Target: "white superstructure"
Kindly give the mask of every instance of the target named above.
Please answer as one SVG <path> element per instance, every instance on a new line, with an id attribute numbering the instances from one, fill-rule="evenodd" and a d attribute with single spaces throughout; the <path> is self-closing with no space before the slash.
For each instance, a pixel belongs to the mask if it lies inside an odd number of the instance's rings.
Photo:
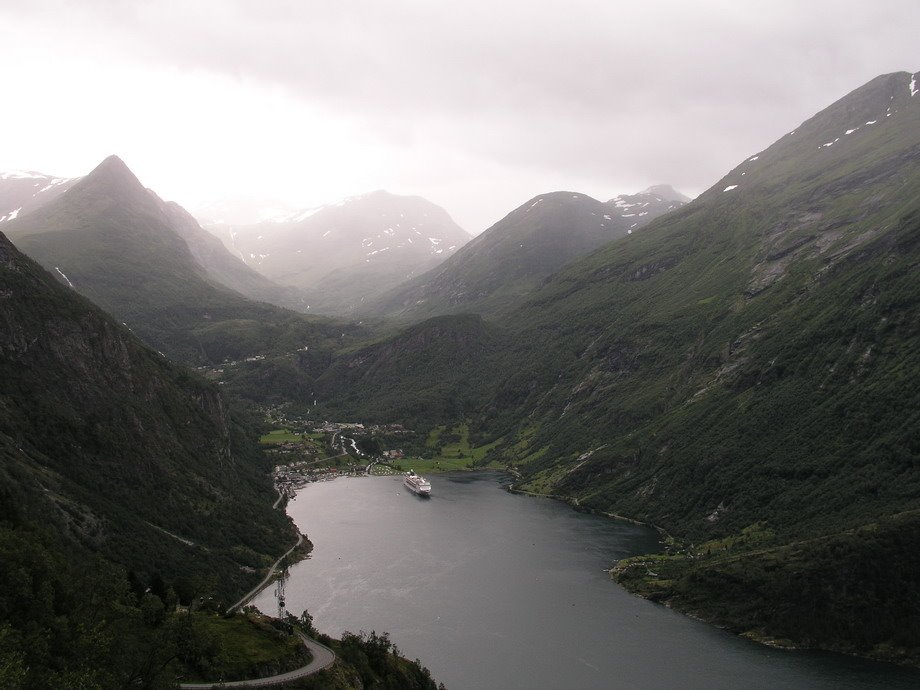
<path id="1" fill-rule="evenodd" d="M 405 474 L 404 484 L 415 493 L 422 496 L 430 496 L 431 488 L 430 482 L 423 477 L 411 470 Z"/>

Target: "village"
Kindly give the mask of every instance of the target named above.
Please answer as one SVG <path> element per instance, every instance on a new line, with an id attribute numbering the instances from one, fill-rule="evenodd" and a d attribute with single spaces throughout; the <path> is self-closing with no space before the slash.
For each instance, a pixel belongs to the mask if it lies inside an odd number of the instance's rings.
<path id="1" fill-rule="evenodd" d="M 260 440 L 275 464 L 272 472 L 273 482 L 280 498 L 292 499 L 297 491 L 312 482 L 328 481 L 341 476 L 358 477 L 373 474 L 395 474 L 400 468 L 391 466 L 391 462 L 406 458 L 403 448 L 382 448 L 381 439 L 411 436 L 414 432 L 398 424 L 375 425 L 347 422 L 314 422 L 277 409 L 270 409 L 265 416 L 268 424 L 276 428 L 263 436 Z"/>

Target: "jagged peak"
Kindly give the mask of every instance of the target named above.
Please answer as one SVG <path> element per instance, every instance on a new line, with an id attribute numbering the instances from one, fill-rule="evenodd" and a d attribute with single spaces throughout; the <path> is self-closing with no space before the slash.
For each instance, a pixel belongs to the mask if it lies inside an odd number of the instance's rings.
<path id="1" fill-rule="evenodd" d="M 115 173 L 128 174 L 133 174 L 124 162 L 119 156 L 112 154 L 105 158 L 90 174 L 97 174 L 104 171 Z"/>
<path id="2" fill-rule="evenodd" d="M 101 185 L 127 191 L 141 190 L 146 194 L 146 190 L 128 166 L 117 155 L 111 155 L 106 158 L 81 180 L 81 186 L 94 185 Z"/>

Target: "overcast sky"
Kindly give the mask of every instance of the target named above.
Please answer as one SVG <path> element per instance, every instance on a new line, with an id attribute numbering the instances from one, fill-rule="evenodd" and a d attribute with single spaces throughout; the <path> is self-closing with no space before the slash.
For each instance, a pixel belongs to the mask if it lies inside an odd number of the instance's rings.
<path id="1" fill-rule="evenodd" d="M 666 181 L 691 196 L 702 192 L 747 155 L 757 152 L 825 106 L 881 73 L 920 70 L 920 4 L 919 0 L 619 1 L 588 0 L 324 0 L 257 1 L 229 0 L 0 0 L 1 170 L 31 169 L 64 176 L 83 175 L 110 153 L 119 154 L 147 186 L 193 210 L 212 200 L 237 197 L 279 201 L 300 209 L 375 189 L 424 196 L 446 208 L 470 233 L 477 234 L 528 198 L 546 191 L 569 189 L 604 199 Z"/>

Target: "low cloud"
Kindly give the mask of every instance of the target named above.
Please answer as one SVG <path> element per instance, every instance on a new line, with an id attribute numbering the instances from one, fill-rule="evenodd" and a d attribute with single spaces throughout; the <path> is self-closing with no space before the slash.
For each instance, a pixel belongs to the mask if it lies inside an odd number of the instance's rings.
<path id="1" fill-rule="evenodd" d="M 880 73 L 916 69 L 916 27 L 920 25 L 920 6 L 914 0 L 874 3 L 777 0 L 769 3 L 689 2 L 490 2 L 436 3 L 404 0 L 327 3 L 218 1 L 188 3 L 127 1 L 72 4 L 39 0 L 0 10 L 7 37 L 35 47 L 35 60 L 46 65 L 75 54 L 90 63 L 119 63 L 142 83 L 151 70 L 173 70 L 238 85 L 239 89 L 280 89 L 288 100 L 359 132 L 368 161 L 349 150 L 362 174 L 341 177 L 342 195 L 365 190 L 343 188 L 351 181 L 427 196 L 432 194 L 475 233 L 525 198 L 560 185 L 604 197 L 664 181 L 695 194 L 705 189 L 745 156 L 761 149 L 818 110 Z M 284 151 L 277 151 L 275 169 L 302 170 L 309 160 L 285 166 Z M 239 122 L 241 138 L 247 128 L 273 127 L 271 122 Z M 482 189 L 482 177 L 502 184 L 501 190 Z M 34 86 L 54 90 L 55 83 Z"/>

